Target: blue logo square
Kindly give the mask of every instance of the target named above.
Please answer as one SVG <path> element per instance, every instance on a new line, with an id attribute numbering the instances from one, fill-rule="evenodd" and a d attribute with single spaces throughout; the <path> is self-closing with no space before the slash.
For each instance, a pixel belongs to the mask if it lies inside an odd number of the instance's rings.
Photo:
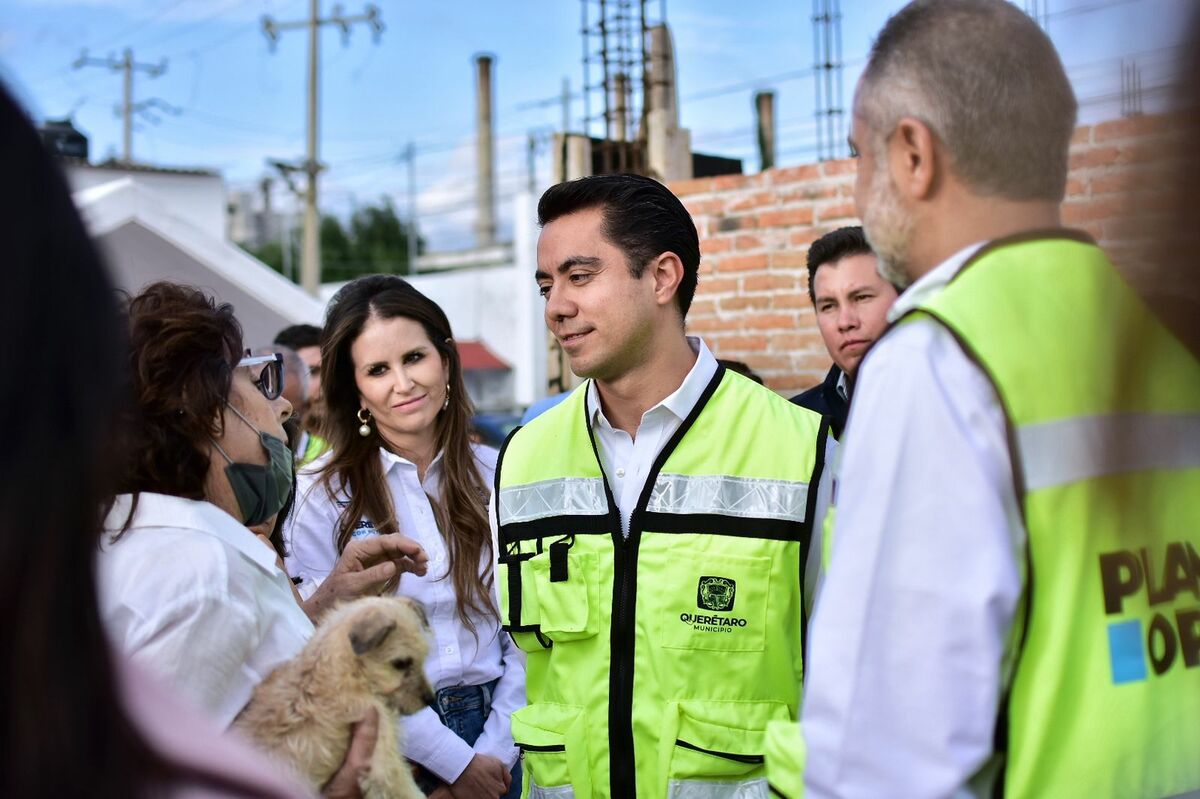
<path id="1" fill-rule="evenodd" d="M 1148 677 L 1144 650 L 1141 620 L 1135 620 L 1113 623 L 1108 626 L 1108 632 L 1113 683 L 1118 684 L 1144 680 Z"/>

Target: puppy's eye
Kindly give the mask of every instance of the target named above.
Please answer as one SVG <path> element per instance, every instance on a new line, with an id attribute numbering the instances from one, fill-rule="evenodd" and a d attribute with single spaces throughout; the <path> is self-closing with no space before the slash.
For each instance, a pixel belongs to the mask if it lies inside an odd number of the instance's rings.
<path id="1" fill-rule="evenodd" d="M 399 658 L 392 661 L 391 665 L 397 670 L 408 670 L 412 665 L 412 658 Z"/>

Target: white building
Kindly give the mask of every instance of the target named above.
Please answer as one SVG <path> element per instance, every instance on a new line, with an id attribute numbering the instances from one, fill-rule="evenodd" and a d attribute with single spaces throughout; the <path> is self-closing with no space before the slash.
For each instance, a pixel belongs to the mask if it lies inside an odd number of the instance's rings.
<path id="1" fill-rule="evenodd" d="M 136 167 L 125 170 L 69 169 L 75 200 L 91 235 L 98 242 L 118 287 L 132 294 L 156 280 L 170 280 L 206 289 L 221 301 L 231 303 L 242 326 L 247 347 L 269 344 L 280 329 L 295 323 L 322 323 L 323 305 L 289 281 L 230 242 L 225 234 L 223 181 L 210 173 L 185 173 L 174 169 L 161 174 Z"/>

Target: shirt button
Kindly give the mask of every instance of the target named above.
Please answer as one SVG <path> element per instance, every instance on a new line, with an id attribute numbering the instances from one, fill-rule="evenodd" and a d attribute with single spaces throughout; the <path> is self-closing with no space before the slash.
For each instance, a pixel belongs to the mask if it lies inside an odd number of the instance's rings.
<path id="1" fill-rule="evenodd" d="M 447 646 L 444 650 L 445 654 L 450 655 L 448 654 L 452 654 L 455 652 L 455 648 L 452 646 Z"/>
<path id="2" fill-rule="evenodd" d="M 625 475 L 625 469 L 619 467 L 616 471 L 616 476 L 619 478 L 623 478 Z"/>

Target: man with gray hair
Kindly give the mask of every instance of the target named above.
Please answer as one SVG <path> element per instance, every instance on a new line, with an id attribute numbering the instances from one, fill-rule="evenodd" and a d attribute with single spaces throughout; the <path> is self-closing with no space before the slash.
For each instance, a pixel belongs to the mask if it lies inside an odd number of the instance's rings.
<path id="1" fill-rule="evenodd" d="M 830 564 L 811 632 L 801 726 L 807 746 L 806 796 L 1193 796 L 1200 790 L 1200 397 L 1200 366 L 1132 293 L 1088 236 L 1059 226 L 1076 101 L 1052 42 L 1028 16 L 1004 0 L 916 0 L 889 20 L 875 43 L 854 100 L 851 144 L 859 153 L 855 202 L 885 277 L 907 288 L 888 314 L 894 323 L 862 363 L 841 468 Z M 797 778 L 770 763 L 772 783 Z"/>

